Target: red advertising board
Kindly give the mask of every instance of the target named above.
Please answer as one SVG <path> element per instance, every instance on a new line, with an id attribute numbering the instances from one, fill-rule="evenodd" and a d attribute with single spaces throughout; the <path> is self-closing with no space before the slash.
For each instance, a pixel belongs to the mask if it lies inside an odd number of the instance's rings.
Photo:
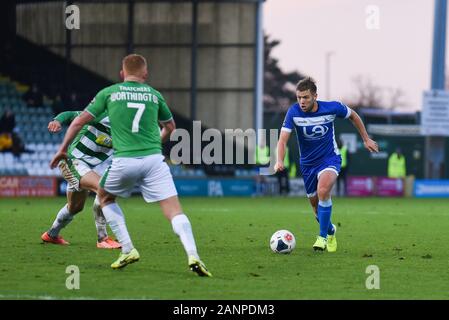
<path id="1" fill-rule="evenodd" d="M 404 195 L 404 180 L 402 179 L 396 178 L 378 177 L 376 183 L 376 193 L 378 196 L 395 197 L 399 197 Z"/>
<path id="2" fill-rule="evenodd" d="M 395 197 L 400 197 L 404 195 L 404 180 L 402 179 L 383 177 L 355 176 L 351 176 L 347 178 L 346 187 L 346 194 L 349 196 L 361 197 L 368 196 Z"/>
<path id="3" fill-rule="evenodd" d="M 56 178 L 52 177 L 43 177 L 23 176 L 19 177 L 13 176 L 0 176 L 0 197 L 40 197 L 53 196 L 57 195 L 57 183 Z"/>
<path id="4" fill-rule="evenodd" d="M 346 192 L 347 196 L 360 196 L 358 197 L 370 196 L 374 195 L 374 186 L 373 179 L 372 177 L 364 176 L 348 176 L 346 182 Z"/>

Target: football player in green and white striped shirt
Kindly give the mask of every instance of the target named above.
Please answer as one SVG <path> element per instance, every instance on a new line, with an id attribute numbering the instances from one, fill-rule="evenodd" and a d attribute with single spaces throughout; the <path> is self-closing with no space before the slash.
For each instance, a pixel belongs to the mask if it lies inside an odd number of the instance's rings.
<path id="1" fill-rule="evenodd" d="M 72 221 L 75 215 L 83 210 L 86 199 L 90 191 L 97 193 L 100 177 L 111 163 L 112 149 L 112 139 L 110 133 L 109 117 L 104 112 L 88 124 L 83 127 L 70 146 L 68 152 L 68 158 L 59 162 L 58 166 L 63 176 L 68 183 L 67 190 L 67 203 L 59 212 L 51 228 L 40 237 L 45 242 L 65 245 L 70 244 L 59 235 L 60 230 Z M 119 243 L 108 236 L 106 225 L 106 220 L 101 209 L 98 196 L 96 196 L 93 206 L 93 210 L 98 237 L 97 246 L 99 248 L 113 249 L 121 247 Z M 68 124 L 81 114 L 81 111 L 68 111 L 59 114 L 48 124 L 48 130 L 53 133 L 61 130 L 63 124 Z"/>

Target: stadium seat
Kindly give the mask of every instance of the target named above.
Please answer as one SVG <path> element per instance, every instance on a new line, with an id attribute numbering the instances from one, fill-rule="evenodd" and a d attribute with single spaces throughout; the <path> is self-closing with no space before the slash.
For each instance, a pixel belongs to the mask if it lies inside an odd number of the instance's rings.
<path id="1" fill-rule="evenodd" d="M 46 114 L 42 114 L 37 117 L 37 121 L 42 127 L 43 122 L 45 125 L 48 121 L 49 120 L 47 115 Z"/>
<path id="2" fill-rule="evenodd" d="M 59 177 L 61 176 L 60 172 L 58 168 L 54 168 L 56 169 L 48 169 L 50 170 L 49 172 L 50 174 L 48 175 L 53 176 Z"/>
<path id="3" fill-rule="evenodd" d="M 30 154 L 25 152 L 26 153 L 22 153 L 20 156 L 20 162 L 24 163 L 25 162 L 29 160 L 30 158 Z"/>
<path id="4" fill-rule="evenodd" d="M 51 135 L 50 136 L 50 141 L 54 144 L 58 145 L 62 142 L 62 138 L 59 135 L 53 134 Z"/>
<path id="5" fill-rule="evenodd" d="M 10 165 L 14 163 L 14 157 L 11 152 L 8 152 L 4 153 L 4 161 L 5 165 Z"/>
<path id="6" fill-rule="evenodd" d="M 47 161 L 47 155 L 48 153 L 44 151 L 40 151 L 42 152 L 38 152 L 38 156 L 39 154 L 38 159 L 41 161 Z"/>
<path id="7" fill-rule="evenodd" d="M 9 168 L 3 168 L 2 171 L 2 175 L 7 176 L 13 175 L 12 174 L 12 170 Z"/>
<path id="8" fill-rule="evenodd" d="M 32 153 L 30 156 L 30 160 L 34 162 L 37 161 L 38 161 L 39 157 L 39 154 L 36 152 Z"/>
<path id="9" fill-rule="evenodd" d="M 27 143 L 26 148 L 27 146 L 27 149 L 34 151 L 36 150 L 36 143 Z M 27 135 L 28 137 L 28 134 Z"/>
<path id="10" fill-rule="evenodd" d="M 23 163 L 24 167 L 27 168 L 27 169 L 32 167 L 33 165 L 33 161 L 31 160 L 24 160 Z"/>
<path id="11" fill-rule="evenodd" d="M 38 143 L 42 142 L 43 138 L 44 135 L 40 132 L 35 132 L 33 137 L 33 141 L 37 143 Z"/>
<path id="12" fill-rule="evenodd" d="M 18 123 L 25 122 L 25 116 L 23 114 L 19 113 L 18 112 L 15 116 L 15 118 Z"/>
<path id="13" fill-rule="evenodd" d="M 38 159 L 34 160 L 31 164 L 31 167 L 35 169 L 40 168 L 41 166 L 41 164 L 39 160 Z"/>
<path id="14" fill-rule="evenodd" d="M 36 175 L 41 176 L 47 175 L 46 174 L 46 169 L 42 168 L 37 168 L 36 173 Z"/>
<path id="15" fill-rule="evenodd" d="M 53 111 L 50 106 L 46 106 L 44 110 L 45 115 L 50 118 L 53 118 Z"/>
<path id="16" fill-rule="evenodd" d="M 24 142 L 29 150 L 33 150 L 35 149 L 30 149 L 30 147 L 28 147 L 31 143 L 32 145 L 34 140 L 33 136 L 34 136 L 32 132 L 30 131 L 25 131 L 24 129 L 24 132 L 22 134 L 24 141 Z"/>
<path id="17" fill-rule="evenodd" d="M 39 142 L 39 143 L 36 144 L 36 148 L 35 150 L 39 152 L 43 151 L 45 150 L 45 146 L 44 143 Z"/>
<path id="18" fill-rule="evenodd" d="M 49 141 L 48 139 L 46 143 L 45 142 L 44 150 L 49 153 L 52 153 L 54 149 L 54 145 L 50 142 Z"/>

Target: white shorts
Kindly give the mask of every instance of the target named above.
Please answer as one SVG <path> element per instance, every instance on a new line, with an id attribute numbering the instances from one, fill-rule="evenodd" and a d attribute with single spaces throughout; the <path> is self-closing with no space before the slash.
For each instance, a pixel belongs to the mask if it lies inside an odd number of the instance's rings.
<path id="1" fill-rule="evenodd" d="M 79 186 L 80 181 L 82 177 L 91 171 L 93 171 L 101 177 L 106 170 L 111 164 L 111 159 L 108 159 L 100 164 L 96 166 L 92 166 L 79 159 L 71 159 L 66 162 L 60 162 L 59 167 L 62 175 L 67 182 L 67 192 L 79 192 L 83 190 Z"/>
<path id="2" fill-rule="evenodd" d="M 143 197 L 146 202 L 151 202 L 160 201 L 177 195 L 177 191 L 168 165 L 164 161 L 164 157 L 160 154 L 156 154 L 138 158 L 124 158 L 126 157 L 113 158 L 111 167 L 103 174 L 100 182 L 100 186 L 113 195 L 123 197 L 129 197 L 135 186 L 139 186 Z"/>

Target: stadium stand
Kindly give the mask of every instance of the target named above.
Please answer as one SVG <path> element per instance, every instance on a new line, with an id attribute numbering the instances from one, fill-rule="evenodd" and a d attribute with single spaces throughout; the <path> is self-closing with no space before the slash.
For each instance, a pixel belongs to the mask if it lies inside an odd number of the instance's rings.
<path id="1" fill-rule="evenodd" d="M 47 130 L 47 124 L 53 117 L 53 113 L 50 107 L 43 105 L 39 107 L 33 108 L 28 107 L 22 97 L 27 90 L 28 86 L 13 81 L 8 77 L 2 75 L 0 78 L 0 114 L 3 114 L 6 110 L 10 110 L 15 114 L 16 124 L 15 131 L 25 145 L 25 151 L 17 156 L 8 151 L 0 153 L 0 161 L 3 165 L 0 168 L 0 175 L 14 175 L 18 176 L 23 175 L 52 176 L 58 175 L 57 170 L 51 170 L 48 166 L 48 162 L 57 148 L 64 134 L 65 130 L 57 134 L 50 134 Z"/>
<path id="2" fill-rule="evenodd" d="M 52 134 L 47 131 L 48 122 L 53 119 L 53 109 L 48 105 L 43 105 L 39 107 L 31 107 L 27 105 L 23 98 L 24 93 L 28 90 L 29 87 L 20 83 L 12 81 L 9 77 L 1 75 L 0 78 L 0 114 L 2 114 L 7 110 L 11 110 L 16 116 L 16 129 L 19 136 L 25 144 L 25 152 L 16 157 L 10 152 L 0 152 L 0 175 L 6 176 L 10 175 L 19 176 L 29 175 L 36 176 L 60 176 L 58 169 L 50 169 L 48 164 L 57 149 L 65 134 L 66 128 L 57 134 Z M 205 177 L 207 173 L 201 168 L 187 168 L 183 166 L 170 166 L 174 176 L 179 177 Z"/>
<path id="3" fill-rule="evenodd" d="M 17 157 L 8 152 L 0 152 L 0 169 L 0 176 L 17 176 L 22 175 L 45 176 L 60 176 L 58 171 L 49 169 L 48 163 L 65 135 L 66 127 L 59 134 L 50 134 L 47 130 L 48 123 L 56 113 L 66 110 L 83 110 L 98 90 L 113 83 L 107 79 L 72 62 L 68 64 L 64 58 L 17 35 L 10 51 L 6 50 L 0 52 L 0 82 L 0 116 L 7 108 L 15 112 L 17 132 L 24 143 L 26 152 Z M 210 166 L 198 165 L 190 165 L 174 166 L 170 165 L 173 176 L 183 178 L 199 178 L 209 176 L 221 176 L 245 178 L 257 175 L 257 170 L 250 165 L 214 165 Z M 42 106 L 31 106 L 26 104 L 27 93 L 34 85 L 39 88 L 44 97 Z M 192 120 L 173 112 L 177 127 L 192 132 Z M 177 142 L 169 142 L 164 145 L 164 154 L 169 155 L 171 147 Z M 54 101 L 58 96 L 62 97 L 61 105 L 52 109 Z M 70 83 L 65 82 L 65 73 L 70 70 Z M 76 92 L 77 102 L 74 106 L 71 99 Z M 203 126 L 200 131 L 204 132 L 208 128 Z M 29 52 L 34 52 L 30 57 Z M 52 69 L 51 73 L 46 71 Z"/>

